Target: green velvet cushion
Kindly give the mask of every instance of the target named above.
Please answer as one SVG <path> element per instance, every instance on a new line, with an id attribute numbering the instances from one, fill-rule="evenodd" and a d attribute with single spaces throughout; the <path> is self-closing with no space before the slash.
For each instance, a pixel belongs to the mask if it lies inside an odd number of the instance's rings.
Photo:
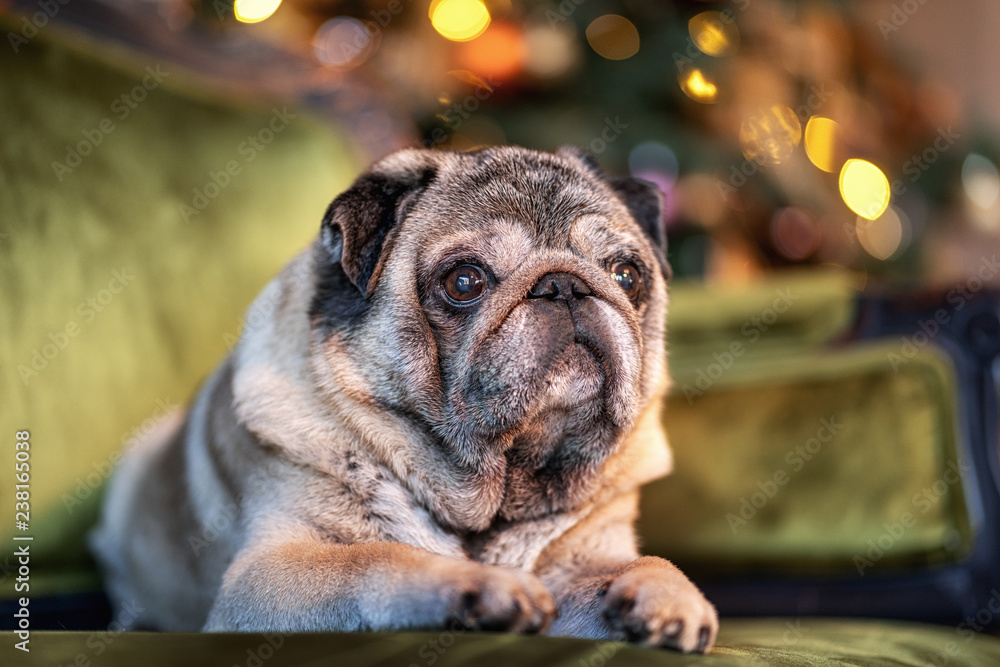
<path id="1" fill-rule="evenodd" d="M 858 575 L 956 561 L 966 553 L 972 540 L 957 457 L 954 371 L 943 354 L 929 346 L 903 357 L 899 338 L 843 346 L 831 342 L 850 319 L 850 304 L 855 294 L 846 275 L 784 277 L 749 289 L 722 293 L 698 287 L 676 287 L 669 319 L 673 389 L 663 418 L 676 456 L 676 473 L 645 488 L 639 531 L 648 552 L 671 557 L 697 571 L 807 572 Z"/>
<path id="2" fill-rule="evenodd" d="M 619 643 L 559 638 L 449 632 L 431 633 L 279 635 L 131 634 L 33 633 L 30 655 L 20 654 L 12 647 L 16 640 L 11 633 L 0 633 L 0 661 L 4 664 L 69 665 L 80 656 L 91 663 L 111 667 L 140 664 L 146 667 L 172 666 L 185 664 L 224 665 L 338 665 L 394 667 L 445 667 L 463 665 L 517 665 L 521 667 L 601 667 L 605 665 L 654 666 L 702 665 L 709 667 L 757 665 L 779 665 L 809 667 L 875 666 L 918 667 L 945 665 L 952 667 L 987 667 L 1000 664 L 1000 640 L 945 628 L 903 623 L 798 619 L 777 619 L 762 621 L 724 621 L 716 649 L 709 657 L 687 656 L 668 650 L 636 648 Z"/>
<path id="3" fill-rule="evenodd" d="M 15 430 L 28 429 L 31 435 L 31 516 L 32 594 L 95 586 L 82 538 L 93 521 L 98 492 L 123 447 L 162 420 L 167 409 L 182 404 L 238 337 L 244 310 L 264 284 L 317 233 L 326 205 L 347 185 L 360 166 L 349 157 L 341 135 L 283 104 L 233 105 L 181 87 L 182 72 L 136 55 L 116 59 L 125 69 L 105 65 L 102 51 L 84 53 L 47 42 L 53 27 L 14 54 L 10 48 L 0 49 L 0 97 L 3 101 L 3 140 L 0 144 L 0 356 L 0 438 L 4 443 L 0 541 L 9 545 L 15 506 L 10 481 Z M 6 579 L 3 594 L 10 594 L 12 579 Z"/>

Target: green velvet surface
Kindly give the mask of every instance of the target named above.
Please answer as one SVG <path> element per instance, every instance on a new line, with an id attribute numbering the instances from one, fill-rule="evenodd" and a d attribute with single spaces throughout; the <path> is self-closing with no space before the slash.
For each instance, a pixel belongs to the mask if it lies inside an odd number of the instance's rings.
<path id="1" fill-rule="evenodd" d="M 340 665 L 380 667 L 445 667 L 463 665 L 514 665 L 521 667 L 599 667 L 615 665 L 679 667 L 687 664 L 714 667 L 757 665 L 780 665 L 810 667 L 876 666 L 919 667 L 946 665 L 953 667 L 989 667 L 1000 664 L 1000 641 L 991 637 L 958 632 L 954 629 L 902 623 L 805 619 L 770 619 L 750 621 L 730 620 L 723 623 L 717 647 L 710 656 L 686 656 L 668 650 L 637 648 L 619 643 L 575 639 L 470 633 L 431 633 L 279 635 L 255 635 L 67 633 L 36 632 L 31 635 L 30 654 L 22 654 L 12 647 L 16 639 L 12 633 L 0 633 L 0 662 L 7 664 L 46 665 L 97 664 L 109 667 L 120 665 L 151 667 L 183 665 Z"/>
<path id="2" fill-rule="evenodd" d="M 805 571 L 855 575 L 955 561 L 967 553 L 973 536 L 965 509 L 955 444 L 957 432 L 953 369 L 945 356 L 930 346 L 903 357 L 899 338 L 846 346 L 831 342 L 849 320 L 853 289 L 841 274 L 777 278 L 745 290 L 714 291 L 692 286 L 675 288 L 669 322 L 673 387 L 663 419 L 675 454 L 676 473 L 645 488 L 639 528 L 647 551 L 677 560 L 695 570 Z"/>
<path id="3" fill-rule="evenodd" d="M 46 42 L 46 32 L 15 52 L 0 48 L 0 96 L 4 128 L 0 149 L 0 362 L 0 437 L 3 443 L 0 539 L 9 545 L 14 513 L 12 483 L 14 431 L 27 428 L 31 434 L 31 482 L 32 590 L 35 594 L 95 587 L 82 539 L 94 519 L 98 494 L 119 455 L 137 436 L 161 423 L 167 410 L 185 403 L 200 380 L 221 360 L 238 336 L 246 307 L 279 268 L 315 236 L 327 203 L 347 185 L 359 167 L 349 156 L 341 136 L 300 112 L 264 102 L 259 107 L 235 106 L 176 85 L 184 76 L 167 64 L 145 61 L 141 56 L 119 57 L 120 69 L 106 65 L 107 53 L 85 53 Z"/>

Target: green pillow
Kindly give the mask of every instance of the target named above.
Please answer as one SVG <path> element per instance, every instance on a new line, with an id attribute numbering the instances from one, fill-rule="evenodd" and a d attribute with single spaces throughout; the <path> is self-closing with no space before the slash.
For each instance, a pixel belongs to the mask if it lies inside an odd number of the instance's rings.
<path id="1" fill-rule="evenodd" d="M 957 428 L 955 372 L 946 356 L 931 345 L 903 357 L 899 338 L 848 344 L 832 343 L 850 322 L 855 291 L 847 274 L 832 273 L 774 279 L 744 290 L 713 290 L 692 285 L 674 288 L 669 324 L 673 387 L 663 418 L 675 455 L 675 473 L 645 488 L 639 529 L 648 551 L 676 559 L 696 571 L 842 574 L 859 575 L 959 561 L 971 548 L 972 533 L 966 509 L 955 440 Z"/>

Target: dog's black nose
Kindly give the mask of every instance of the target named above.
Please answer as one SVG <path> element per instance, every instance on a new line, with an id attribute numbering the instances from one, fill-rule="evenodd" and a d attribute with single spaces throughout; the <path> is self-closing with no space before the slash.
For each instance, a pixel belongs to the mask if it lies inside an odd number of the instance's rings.
<path id="1" fill-rule="evenodd" d="M 579 277 L 569 273 L 559 272 L 544 275 L 530 291 L 529 296 L 535 298 L 545 298 L 551 300 L 564 299 L 562 300 L 577 299 L 592 295 L 592 291 Z"/>

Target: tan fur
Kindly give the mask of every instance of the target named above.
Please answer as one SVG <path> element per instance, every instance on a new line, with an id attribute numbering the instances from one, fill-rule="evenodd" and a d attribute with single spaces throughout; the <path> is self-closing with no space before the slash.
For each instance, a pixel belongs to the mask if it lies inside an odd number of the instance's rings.
<path id="1" fill-rule="evenodd" d="M 203 387 L 183 423 L 129 455 L 111 485 L 102 525 L 92 538 L 116 604 L 134 600 L 148 610 L 136 625 L 179 630 L 299 631 L 440 628 L 458 622 L 471 627 L 622 639 L 692 651 L 709 651 L 719 625 L 714 610 L 682 573 L 665 560 L 639 557 L 632 529 L 640 484 L 667 473 L 672 463 L 658 419 L 667 382 L 663 341 L 667 294 L 654 243 L 635 223 L 647 203 L 598 173 L 575 151 L 547 154 L 508 148 L 473 154 L 403 151 L 379 163 L 331 206 L 319 241 L 297 257 L 263 292 L 253 309 L 272 308 Z M 471 309 L 446 304 L 438 272 L 462 260 L 490 267 L 488 297 Z M 633 304 L 607 271 L 620 256 L 646 267 L 641 299 Z M 536 293 L 550 276 L 568 276 L 556 292 Z"/>

